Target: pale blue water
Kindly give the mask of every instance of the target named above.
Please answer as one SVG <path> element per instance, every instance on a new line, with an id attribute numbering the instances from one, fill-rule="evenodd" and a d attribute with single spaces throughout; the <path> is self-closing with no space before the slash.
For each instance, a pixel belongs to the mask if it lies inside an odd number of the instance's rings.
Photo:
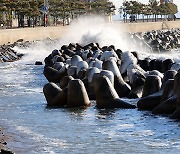
<path id="1" fill-rule="evenodd" d="M 9 132 L 13 133 L 15 137 L 14 142 L 8 142 L 8 146 L 14 151 L 19 154 L 46 153 L 99 153 L 126 153 L 124 154 L 133 153 L 155 153 L 160 154 L 171 153 L 176 154 L 180 153 L 180 123 L 165 116 L 152 115 L 150 111 L 139 111 L 136 109 L 128 110 L 124 109 L 106 110 L 100 110 L 95 107 L 94 102 L 92 106 L 86 109 L 52 109 L 46 108 L 46 101 L 42 91 L 43 85 L 47 83 L 47 81 L 43 75 L 43 66 L 35 66 L 34 64 L 35 60 L 44 59 L 44 55 L 48 55 L 49 49 L 42 49 L 44 52 L 38 50 L 38 54 L 31 49 L 27 49 L 29 54 L 21 60 L 17 62 L 0 64 L 0 119 L 1 117 L 0 125 L 5 125 Z M 134 103 L 138 100 L 130 100 Z"/>

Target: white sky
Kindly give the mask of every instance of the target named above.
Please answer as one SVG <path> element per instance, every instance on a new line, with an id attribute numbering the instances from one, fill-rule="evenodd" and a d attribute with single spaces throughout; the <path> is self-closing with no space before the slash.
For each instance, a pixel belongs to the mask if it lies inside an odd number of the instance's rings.
<path id="1" fill-rule="evenodd" d="M 123 0 L 109 0 L 111 1 L 115 4 L 113 5 L 116 5 L 116 8 L 119 8 L 122 4 Z M 174 4 L 176 4 L 178 7 L 179 12 L 180 10 L 180 0 L 173 0 Z M 136 0 L 145 4 L 146 4 L 150 1 L 148 0 Z"/>

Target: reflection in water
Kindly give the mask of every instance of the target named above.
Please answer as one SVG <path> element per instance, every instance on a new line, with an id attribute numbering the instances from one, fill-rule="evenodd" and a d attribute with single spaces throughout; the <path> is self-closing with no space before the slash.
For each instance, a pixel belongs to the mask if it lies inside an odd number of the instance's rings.
<path id="1" fill-rule="evenodd" d="M 112 119 L 115 115 L 115 111 L 119 110 L 117 109 L 97 109 L 98 114 L 97 112 L 96 117 L 99 119 Z"/>

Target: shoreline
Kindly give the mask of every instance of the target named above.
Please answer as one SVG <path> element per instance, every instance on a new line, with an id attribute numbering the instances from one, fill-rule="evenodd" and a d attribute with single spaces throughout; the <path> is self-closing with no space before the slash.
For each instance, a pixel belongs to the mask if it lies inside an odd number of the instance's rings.
<path id="1" fill-rule="evenodd" d="M 8 145 L 9 140 L 14 140 L 11 138 L 13 138 L 11 133 L 10 132 L 6 132 L 6 129 L 0 125 L 0 154 L 3 153 L 1 154 L 5 153 L 9 154 L 13 154 L 15 152 L 12 152 L 10 148 L 9 149 Z"/>

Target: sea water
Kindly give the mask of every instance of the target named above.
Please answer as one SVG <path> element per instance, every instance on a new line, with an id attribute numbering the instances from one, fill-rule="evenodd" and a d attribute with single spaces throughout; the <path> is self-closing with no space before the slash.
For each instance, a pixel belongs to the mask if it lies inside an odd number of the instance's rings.
<path id="1" fill-rule="evenodd" d="M 180 125 L 178 121 L 170 119 L 168 116 L 154 115 L 148 111 L 140 111 L 137 109 L 111 109 L 113 110 L 97 109 L 95 106 L 95 102 L 92 102 L 92 106 L 86 109 L 73 109 L 59 108 L 60 109 L 47 108 L 45 98 L 42 91 L 44 85 L 48 82 L 43 75 L 43 66 L 35 66 L 34 64 L 36 60 L 41 61 L 55 48 L 60 49 L 61 45 L 72 42 L 88 43 L 88 41 L 96 41 L 103 45 L 103 43 L 115 44 L 119 45 L 118 48 L 122 47 L 122 50 L 129 50 L 128 45 L 122 42 L 123 38 L 119 34 L 109 27 L 102 27 L 96 28 L 97 32 L 93 30 L 93 25 L 88 25 L 88 20 L 85 27 L 81 31 L 78 29 L 73 30 L 77 25 L 73 25 L 73 27 L 66 36 L 55 41 L 46 40 L 32 43 L 29 47 L 24 48 L 20 47 L 14 47 L 15 50 L 26 55 L 21 60 L 10 63 L 4 63 L 0 64 L 0 117 L 1 118 L 0 125 L 6 126 L 8 132 L 13 133 L 13 139 L 8 141 L 8 145 L 14 152 L 22 154 L 26 153 L 30 154 L 35 153 L 53 153 L 51 154 L 58 153 L 113 153 L 161 153 L 171 153 L 175 154 L 180 152 Z M 149 57 L 160 58 L 172 58 L 178 62 L 180 54 L 178 49 L 164 54 L 145 53 L 139 52 L 141 58 L 149 56 Z M 128 101 L 136 105 L 137 99 L 131 100 L 123 98 Z M 107 32 L 109 32 L 115 35 L 107 35 Z"/>

